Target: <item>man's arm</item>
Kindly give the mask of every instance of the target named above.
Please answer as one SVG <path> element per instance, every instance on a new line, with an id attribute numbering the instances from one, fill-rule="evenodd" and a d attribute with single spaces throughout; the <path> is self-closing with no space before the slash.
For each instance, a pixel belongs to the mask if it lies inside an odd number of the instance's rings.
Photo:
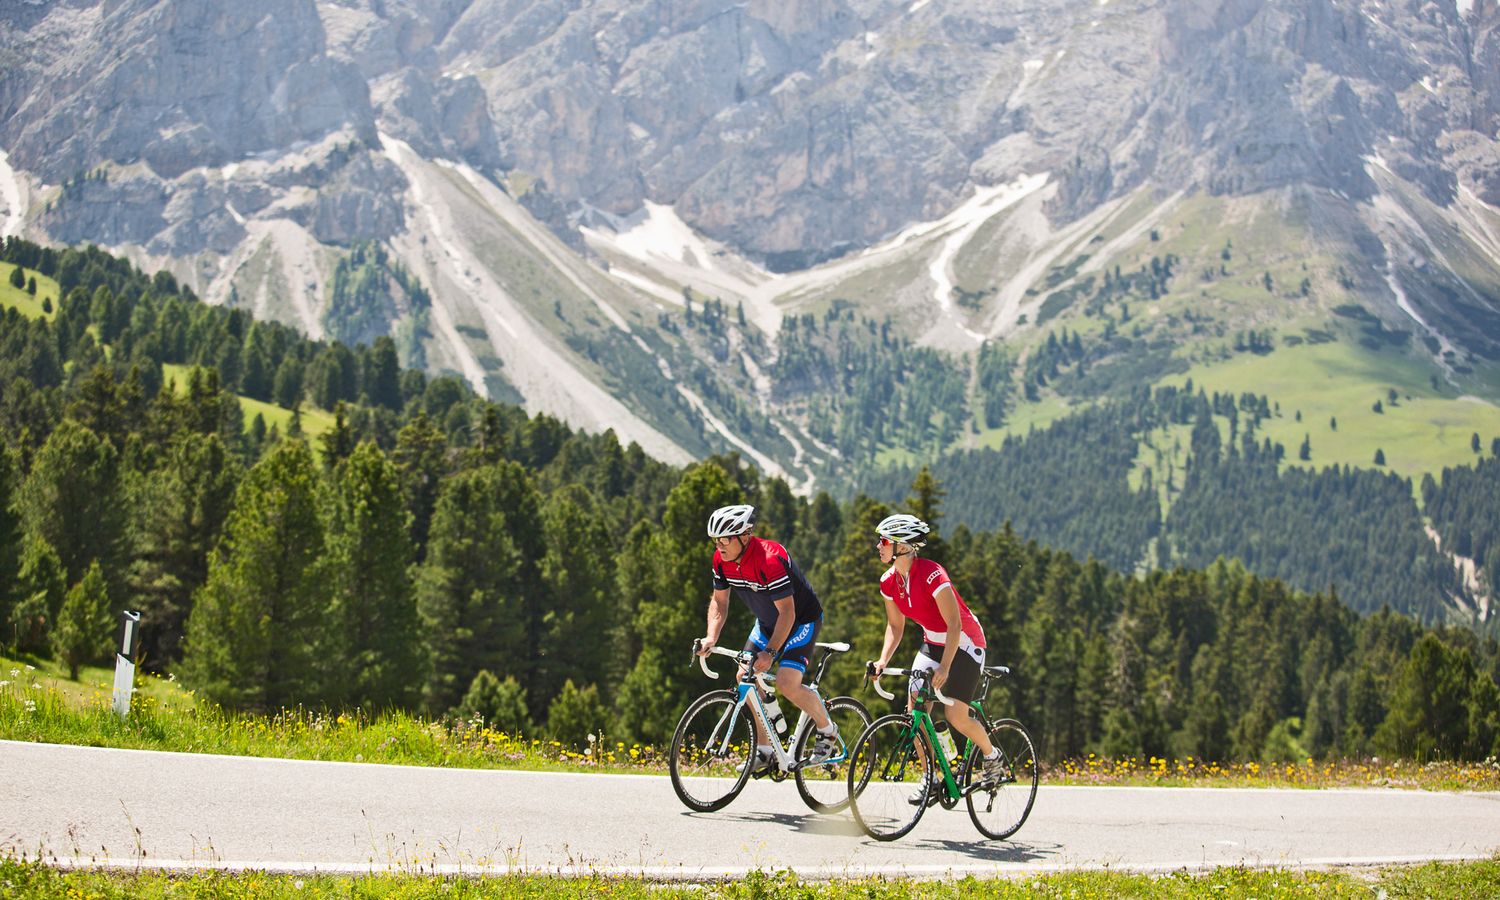
<path id="1" fill-rule="evenodd" d="M 707 612 L 707 619 L 706 636 L 700 644 L 700 656 L 706 656 L 717 643 L 727 618 L 728 604 L 730 593 L 728 589 L 717 589 L 712 591 Z"/>
<path id="2" fill-rule="evenodd" d="M 778 614 L 777 621 L 772 634 L 768 639 L 767 650 L 757 655 L 755 671 L 766 671 L 781 651 L 795 624 L 795 599 L 791 594 L 774 602 Z"/>

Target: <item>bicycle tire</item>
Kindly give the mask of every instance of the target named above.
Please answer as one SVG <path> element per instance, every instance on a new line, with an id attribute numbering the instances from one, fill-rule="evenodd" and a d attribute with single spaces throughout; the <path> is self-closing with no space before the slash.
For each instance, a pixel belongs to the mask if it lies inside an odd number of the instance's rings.
<path id="1" fill-rule="evenodd" d="M 853 741 L 869 726 L 872 717 L 863 703 L 853 697 L 839 696 L 826 701 L 826 707 L 831 718 L 838 728 L 845 759 L 834 763 L 811 766 L 800 765 L 809 753 L 816 736 L 816 728 L 808 727 L 799 738 L 792 755 L 798 763 L 795 773 L 795 780 L 802 799 L 814 811 L 820 813 L 836 813 L 848 806 L 847 777 L 847 764 Z M 830 789 L 842 793 L 841 798 L 835 800 Z"/>
<path id="2" fill-rule="evenodd" d="M 748 709 L 733 710 L 739 698 L 734 690 L 708 692 L 690 704 L 679 721 L 669 749 L 668 762 L 671 783 L 679 799 L 689 808 L 698 812 L 711 812 L 722 808 L 734 800 L 744 788 L 750 776 L 754 758 L 754 733 Z M 726 744 L 723 730 L 726 726 L 730 730 Z"/>
<path id="3" fill-rule="evenodd" d="M 992 744 L 999 748 L 1008 765 L 1009 772 L 1006 780 L 996 785 L 969 790 L 975 782 L 983 779 L 981 757 L 977 746 L 971 748 L 967 760 L 963 786 L 970 818 L 978 830 L 989 839 L 1000 840 L 1009 838 L 1022 827 L 1034 805 L 1039 779 L 1039 771 L 1033 741 L 1023 725 L 1014 719 L 1002 719 L 995 722 L 988 732 Z"/>
<path id="4" fill-rule="evenodd" d="M 911 714 L 893 713 L 875 720 L 860 736 L 852 749 L 853 763 L 848 768 L 849 806 L 862 830 L 878 841 L 893 841 L 910 832 L 921 818 L 929 804 L 925 802 L 911 804 L 908 796 L 920 784 L 931 784 L 935 772 L 934 755 L 926 734 L 915 728 Z"/>

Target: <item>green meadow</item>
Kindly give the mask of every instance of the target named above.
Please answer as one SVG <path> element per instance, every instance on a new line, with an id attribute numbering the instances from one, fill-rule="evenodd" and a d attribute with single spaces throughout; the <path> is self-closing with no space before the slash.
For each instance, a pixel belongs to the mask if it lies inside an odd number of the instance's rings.
<path id="1" fill-rule="evenodd" d="M 1386 470 L 1418 480 L 1424 472 L 1438 476 L 1444 467 L 1472 464 L 1477 457 L 1471 446 L 1472 435 L 1479 434 L 1482 453 L 1489 453 L 1491 441 L 1500 435 L 1500 406 L 1475 397 L 1457 397 L 1433 389 L 1427 368 L 1399 356 L 1373 354 L 1345 341 L 1281 347 L 1266 355 L 1238 354 L 1225 361 L 1197 364 L 1185 374 L 1170 376 L 1159 383 L 1181 386 L 1190 378 L 1196 391 L 1264 395 L 1280 413 L 1260 428 L 1260 435 L 1286 446 L 1286 465 L 1374 467 L 1375 449 L 1383 451 Z M 1309 461 L 1298 460 L 1298 450 L 1306 436 L 1312 451 Z"/>
<path id="2" fill-rule="evenodd" d="M 12 273 L 17 267 L 11 263 L 0 262 L 0 307 L 16 308 L 24 315 L 31 318 L 42 317 L 50 320 L 55 317 L 60 292 L 58 283 L 53 279 L 29 269 L 23 269 L 23 276 L 27 279 L 35 278 L 37 285 L 35 297 L 22 288 L 17 288 L 10 283 Z M 53 308 L 49 313 L 43 309 L 43 300 L 50 300 Z"/>
<path id="3" fill-rule="evenodd" d="M 293 412 L 277 405 L 239 395 L 245 430 L 249 430 L 256 415 L 262 416 L 267 430 L 275 426 L 280 434 L 286 434 L 292 420 Z M 315 447 L 319 446 L 317 441 L 335 426 L 334 414 L 308 405 L 301 410 L 301 427 L 305 436 Z M 163 364 L 163 383 L 172 383 L 179 394 L 185 392 L 191 366 L 180 364 Z"/>

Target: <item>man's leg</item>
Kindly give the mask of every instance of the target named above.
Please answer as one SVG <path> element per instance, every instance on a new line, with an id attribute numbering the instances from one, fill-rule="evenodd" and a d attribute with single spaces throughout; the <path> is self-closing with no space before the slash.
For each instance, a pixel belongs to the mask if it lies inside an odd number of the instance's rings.
<path id="1" fill-rule="evenodd" d="M 794 667 L 783 665 L 777 670 L 776 683 L 779 693 L 812 718 L 815 725 L 820 729 L 827 729 L 830 725 L 830 719 L 819 695 L 802 684 L 803 672 Z"/>

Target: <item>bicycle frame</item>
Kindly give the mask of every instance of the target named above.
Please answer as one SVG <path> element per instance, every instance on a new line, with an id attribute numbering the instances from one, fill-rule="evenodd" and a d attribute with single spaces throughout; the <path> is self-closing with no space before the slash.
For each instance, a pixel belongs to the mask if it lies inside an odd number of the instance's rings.
<path id="1" fill-rule="evenodd" d="M 755 719 L 768 737 L 775 757 L 777 770 L 783 777 L 796 771 L 797 763 L 791 754 L 805 732 L 814 727 L 814 719 L 807 713 L 799 709 L 800 714 L 795 726 L 789 730 L 785 747 L 771 722 L 762 693 L 774 693 L 775 683 L 768 673 L 754 673 L 750 666 L 752 661 L 748 654 L 715 647 L 711 652 L 735 659 L 745 670 L 736 687 L 737 701 L 715 727 L 714 733 L 724 735 L 717 751 L 727 754 L 729 737 L 733 730 L 728 726 L 748 703 Z M 832 653 L 825 650 L 813 680 L 803 685 L 818 697 L 820 703 L 824 702 L 818 687 Z M 842 748 L 843 755 L 820 761 L 820 765 L 845 761 L 849 749 L 845 744 Z M 699 657 L 700 666 L 709 677 L 717 679 L 718 674 L 709 669 L 704 659 Z"/>
<path id="2" fill-rule="evenodd" d="M 950 707 L 956 702 L 942 695 L 941 691 L 930 685 L 930 672 L 915 673 L 908 670 L 886 669 L 888 673 L 898 676 L 920 675 L 922 683 L 909 712 L 911 719 L 910 734 L 913 741 L 918 730 L 925 735 L 936 759 L 937 768 L 942 774 L 945 798 L 949 804 L 955 804 L 965 796 L 958 783 L 958 774 L 951 765 L 947 753 L 941 746 L 934 720 L 926 708 L 927 703 L 936 701 Z M 988 732 L 989 720 L 982 704 L 982 697 L 987 694 L 989 676 L 985 675 L 982 692 L 970 704 Z M 961 745 L 955 740 L 960 765 L 965 764 L 974 743 L 966 736 L 962 735 L 949 723 L 948 730 L 963 739 Z M 876 692 L 887 699 L 894 699 L 895 695 L 881 689 L 877 681 L 873 686 Z M 896 749 L 904 754 L 909 750 L 909 745 L 904 743 Z M 977 789 L 980 784 L 970 785 L 970 791 Z"/>

